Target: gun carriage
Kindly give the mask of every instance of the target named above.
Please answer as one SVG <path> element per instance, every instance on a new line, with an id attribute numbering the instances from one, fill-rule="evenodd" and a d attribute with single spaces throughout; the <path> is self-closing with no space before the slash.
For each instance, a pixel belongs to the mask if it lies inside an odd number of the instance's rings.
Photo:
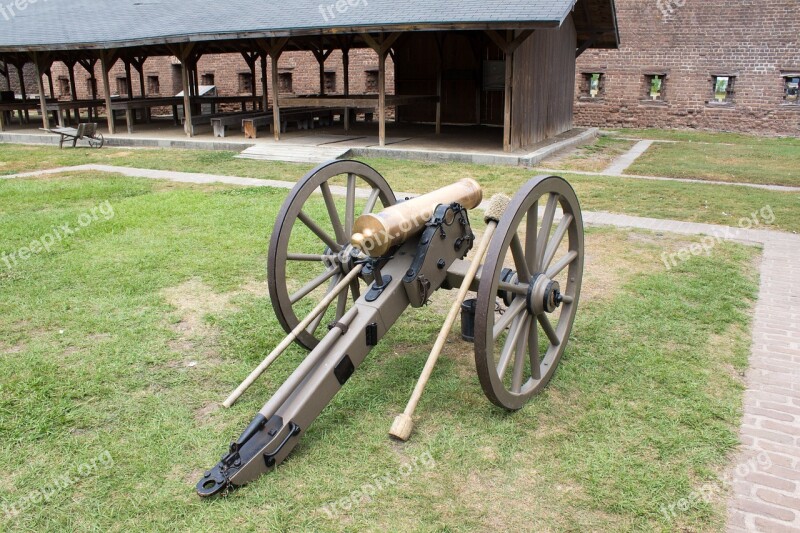
<path id="1" fill-rule="evenodd" d="M 483 235 L 477 243 L 468 212 L 480 208 L 484 197 L 479 183 L 469 178 L 422 196 L 399 202 L 386 180 L 373 168 L 356 161 L 334 161 L 315 168 L 296 184 L 278 214 L 268 253 L 269 294 L 278 320 L 288 335 L 223 404 L 228 408 L 293 342 L 310 351 L 219 461 L 197 484 L 197 493 L 206 498 L 246 484 L 272 470 L 286 458 L 308 428 L 408 308 L 424 306 L 436 290 L 444 289 L 458 292 L 405 412 L 396 418 L 389 434 L 404 441 L 411 437 L 413 413 L 468 292 L 477 292 L 462 320 L 462 331 L 474 337 L 474 358 L 481 387 L 489 400 L 503 409 L 519 410 L 550 381 L 566 348 L 578 307 L 583 269 L 584 236 L 580 205 L 572 188 L 563 178 L 542 176 L 530 180 L 511 198 L 496 195 L 485 208 Z"/>

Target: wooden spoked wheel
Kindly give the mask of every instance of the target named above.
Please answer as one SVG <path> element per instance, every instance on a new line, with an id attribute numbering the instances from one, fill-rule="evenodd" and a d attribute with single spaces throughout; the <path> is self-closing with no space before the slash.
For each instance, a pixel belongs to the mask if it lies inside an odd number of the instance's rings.
<path id="1" fill-rule="evenodd" d="M 102 148 L 104 145 L 104 136 L 100 133 L 96 133 L 95 136 L 87 138 L 90 147 L 95 148 Z"/>
<path id="2" fill-rule="evenodd" d="M 353 267 L 354 257 L 350 239 L 355 219 L 362 214 L 378 211 L 397 202 L 394 194 L 384 178 L 371 167 L 357 161 L 333 161 L 321 165 L 311 171 L 297 183 L 280 210 L 271 238 L 268 257 L 268 283 L 272 305 L 280 324 L 287 333 L 291 332 L 300 322 Z M 313 349 L 327 332 L 329 323 L 337 321 L 360 296 L 364 281 L 357 277 L 350 285 L 350 290 L 342 293 L 323 314 L 298 336 L 297 343 L 308 349 Z"/>
<path id="3" fill-rule="evenodd" d="M 487 397 L 496 405 L 511 410 L 521 409 L 529 399 L 546 385 L 553 375 L 567 344 L 578 306 L 583 270 L 584 246 L 583 223 L 579 203 L 572 187 L 562 178 L 541 176 L 531 180 L 515 195 L 500 221 L 490 244 L 481 276 L 476 306 L 475 327 L 475 359 L 480 382 Z"/>

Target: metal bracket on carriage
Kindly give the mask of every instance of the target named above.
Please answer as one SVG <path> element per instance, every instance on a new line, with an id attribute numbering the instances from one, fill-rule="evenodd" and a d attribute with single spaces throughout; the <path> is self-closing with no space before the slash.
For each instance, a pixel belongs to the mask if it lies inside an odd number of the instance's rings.
<path id="1" fill-rule="evenodd" d="M 431 287 L 440 287 L 447 277 L 448 269 L 456 260 L 465 258 L 471 249 L 474 239 L 466 209 L 458 203 L 438 205 L 434 214 L 427 223 L 419 241 L 415 257 L 411 267 L 402 280 L 411 306 L 416 308 L 423 307 L 430 296 Z"/>

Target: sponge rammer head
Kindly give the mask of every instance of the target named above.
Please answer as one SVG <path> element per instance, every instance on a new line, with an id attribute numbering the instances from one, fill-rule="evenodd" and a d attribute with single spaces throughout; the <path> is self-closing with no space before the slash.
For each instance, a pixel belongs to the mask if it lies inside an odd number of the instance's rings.
<path id="1" fill-rule="evenodd" d="M 501 194 L 497 194 L 492 197 L 485 212 L 484 220 L 487 224 L 491 221 L 496 223 L 500 221 L 500 219 L 506 210 L 511 201 L 509 197 Z"/>

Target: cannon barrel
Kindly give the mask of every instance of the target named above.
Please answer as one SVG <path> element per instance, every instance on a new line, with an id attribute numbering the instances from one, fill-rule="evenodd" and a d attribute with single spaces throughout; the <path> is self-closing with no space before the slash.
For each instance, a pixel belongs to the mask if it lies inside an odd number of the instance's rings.
<path id="1" fill-rule="evenodd" d="M 384 255 L 392 248 L 403 243 L 410 237 L 420 232 L 431 217 L 438 205 L 457 203 L 466 209 L 472 209 L 480 205 L 483 198 L 482 188 L 478 182 L 470 178 L 465 178 L 453 184 L 389 207 L 377 213 L 364 214 L 356 220 L 350 244 L 372 257 L 379 257 Z"/>

